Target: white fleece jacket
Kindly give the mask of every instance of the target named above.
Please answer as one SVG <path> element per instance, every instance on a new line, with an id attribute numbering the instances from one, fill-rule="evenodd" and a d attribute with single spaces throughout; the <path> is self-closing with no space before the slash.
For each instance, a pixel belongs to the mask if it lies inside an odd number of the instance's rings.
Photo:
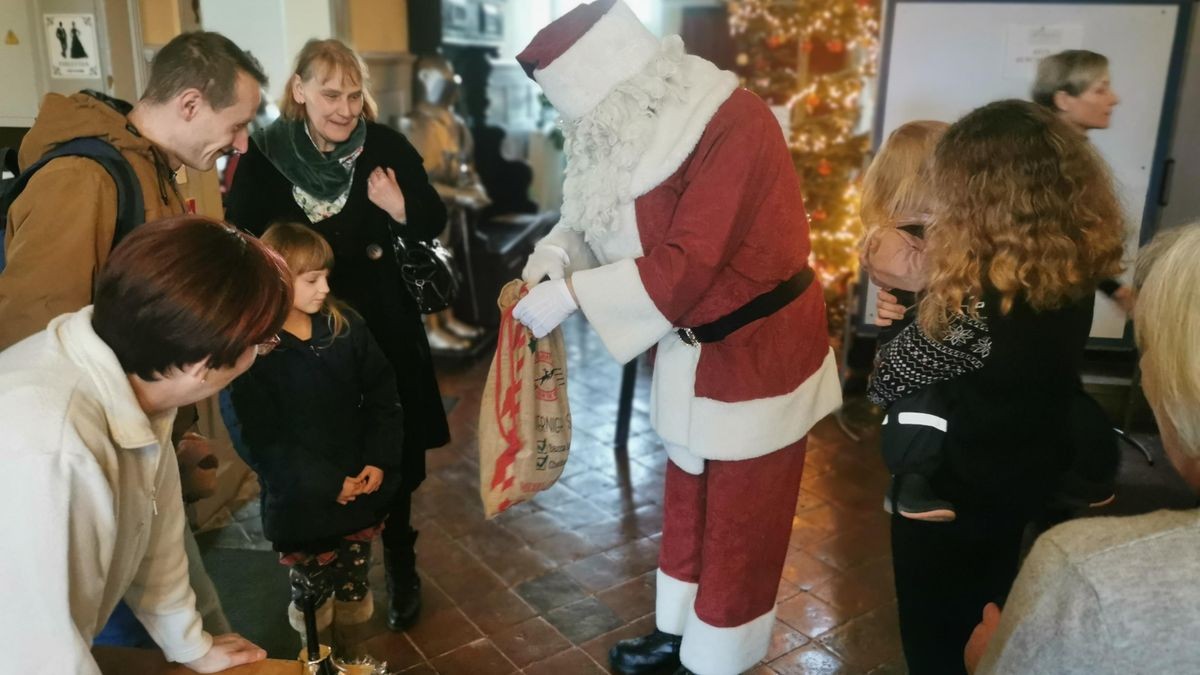
<path id="1" fill-rule="evenodd" d="M 57 317 L 42 331 L 0 353 L 0 523 L 0 653 L 7 673 L 99 673 L 89 647 L 122 596 L 170 660 L 184 663 L 203 656 L 211 646 L 211 637 L 203 631 L 191 588 L 182 537 L 185 525 L 176 460 L 170 438 L 175 411 L 149 418 L 141 409 L 116 357 L 91 329 L 92 307 Z"/>

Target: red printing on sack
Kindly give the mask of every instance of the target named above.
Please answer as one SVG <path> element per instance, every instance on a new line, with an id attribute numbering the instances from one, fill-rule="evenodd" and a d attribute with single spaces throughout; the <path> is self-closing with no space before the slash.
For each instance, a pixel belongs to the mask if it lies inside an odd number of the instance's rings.
<path id="1" fill-rule="evenodd" d="M 496 377 L 495 413 L 498 427 L 505 442 L 505 448 L 495 461 L 491 488 L 507 489 L 512 486 L 514 479 L 508 470 L 515 464 L 516 456 L 522 447 L 516 423 L 520 410 L 521 379 L 515 379 L 501 394 L 501 377 Z M 497 350 L 495 359 L 505 358 L 510 372 L 519 372 L 524 365 L 525 353 L 523 338 L 524 327 L 512 317 L 512 307 L 506 309 L 501 318 L 500 335 L 500 344 L 503 348 Z M 507 500 L 500 510 L 506 508 Z M 513 350 L 514 344 L 519 346 Z"/>

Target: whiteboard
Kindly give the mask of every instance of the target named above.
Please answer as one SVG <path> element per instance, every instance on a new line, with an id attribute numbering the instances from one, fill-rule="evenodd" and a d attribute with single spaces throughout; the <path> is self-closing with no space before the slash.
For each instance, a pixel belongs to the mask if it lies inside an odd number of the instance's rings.
<path id="1" fill-rule="evenodd" d="M 1169 89 L 1183 44 L 1179 2 L 1124 4 L 1096 2 L 1046 2 L 892 1 L 886 6 L 889 12 L 875 123 L 876 148 L 899 124 L 920 118 L 952 122 L 973 109 L 996 99 L 1015 98 L 1028 100 L 1038 57 L 1066 49 L 1085 48 L 1108 56 L 1113 87 L 1121 99 L 1108 130 L 1093 130 L 1089 136 L 1110 166 L 1129 220 L 1124 275 L 1128 280 L 1144 226 L 1150 231 L 1158 194 L 1150 188 L 1157 183 L 1165 144 L 1164 124 L 1171 118 Z M 1099 293 L 1090 336 L 1107 340 L 1125 338 L 1125 316 L 1113 302 Z M 863 325 L 874 323 L 876 287 L 871 283 L 862 299 Z"/>

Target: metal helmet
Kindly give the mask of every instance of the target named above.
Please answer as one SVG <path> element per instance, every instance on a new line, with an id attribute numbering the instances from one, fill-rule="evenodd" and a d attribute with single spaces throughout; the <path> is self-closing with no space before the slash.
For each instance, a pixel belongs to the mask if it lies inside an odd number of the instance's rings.
<path id="1" fill-rule="evenodd" d="M 415 98 L 417 103 L 426 103 L 441 107 L 450 107 L 455 101 L 461 79 L 455 72 L 450 62 L 440 55 L 430 55 L 419 57 L 415 67 Z"/>

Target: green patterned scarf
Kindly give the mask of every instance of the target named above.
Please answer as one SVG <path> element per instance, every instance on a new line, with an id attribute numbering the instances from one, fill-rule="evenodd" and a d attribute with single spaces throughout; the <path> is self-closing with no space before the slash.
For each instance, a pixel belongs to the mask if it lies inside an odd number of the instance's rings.
<path id="1" fill-rule="evenodd" d="M 305 120 L 288 120 L 280 118 L 267 127 L 256 131 L 252 137 L 257 146 L 289 182 L 316 198 L 327 201 L 335 200 L 349 190 L 353 172 L 341 163 L 344 159 L 357 151 L 363 146 L 366 135 L 366 124 L 361 119 L 347 140 L 337 145 L 333 151 L 326 153 L 319 151 L 305 129 Z"/>

